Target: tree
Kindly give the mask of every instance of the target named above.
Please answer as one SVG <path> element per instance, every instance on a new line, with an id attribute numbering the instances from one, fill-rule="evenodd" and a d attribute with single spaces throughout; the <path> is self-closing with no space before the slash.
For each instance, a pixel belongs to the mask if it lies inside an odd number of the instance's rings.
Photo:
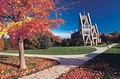
<path id="1" fill-rule="evenodd" d="M 7 28 L 5 27 L 4 26 L 0 21 L 0 38 L 1 38 L 5 35 L 3 34 L 7 34 Z"/>
<path id="2" fill-rule="evenodd" d="M 40 46 L 42 49 L 46 49 L 50 47 L 52 44 L 51 39 L 49 35 L 43 35 L 41 39 L 40 40 Z"/>
<path id="3" fill-rule="evenodd" d="M 32 45 L 33 46 L 37 48 L 41 48 L 41 40 L 43 40 L 43 38 L 47 36 L 47 38 L 48 36 L 51 41 L 49 41 L 53 44 L 54 41 L 58 41 L 60 40 L 55 38 L 57 37 L 50 31 L 49 32 L 43 33 L 44 32 L 35 33 L 33 37 L 33 40 L 31 41 Z"/>
<path id="4" fill-rule="evenodd" d="M 50 12 L 54 11 L 55 7 L 56 7 L 53 0 L 0 0 L 0 20 L 2 23 L 7 22 L 13 22 L 13 26 L 12 26 L 8 24 L 9 26 L 8 33 L 10 36 L 11 42 L 14 43 L 18 43 L 19 51 L 20 67 L 20 69 L 25 69 L 26 67 L 25 62 L 24 51 L 24 47 L 23 40 L 26 39 L 32 40 L 33 38 L 33 34 L 38 32 L 42 32 L 45 33 L 50 31 L 49 29 L 54 27 L 62 23 L 64 23 L 65 22 L 61 19 L 48 19 L 49 15 L 50 17 Z M 32 18 L 30 21 L 28 18 L 28 17 Z"/>
<path id="5" fill-rule="evenodd" d="M 62 41 L 63 40 L 59 37 L 61 36 L 53 36 L 52 39 L 53 45 L 56 46 L 60 46 Z"/>
<path id="6" fill-rule="evenodd" d="M 70 44 L 70 39 L 63 39 L 61 43 L 62 46 L 69 46 Z"/>

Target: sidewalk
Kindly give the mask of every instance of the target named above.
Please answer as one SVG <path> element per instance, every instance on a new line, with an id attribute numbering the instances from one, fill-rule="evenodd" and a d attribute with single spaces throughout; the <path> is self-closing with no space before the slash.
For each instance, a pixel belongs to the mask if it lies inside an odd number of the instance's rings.
<path id="1" fill-rule="evenodd" d="M 106 49 L 107 51 L 107 47 L 95 47 L 97 50 L 88 54 L 74 55 L 37 55 L 25 54 L 25 56 L 34 57 L 41 57 L 54 59 L 61 63 L 60 65 L 54 66 L 44 70 L 38 72 L 27 76 L 25 76 L 19 79 L 55 79 L 57 78 L 62 74 L 69 71 L 70 69 L 81 65 L 82 64 L 88 61 L 99 54 L 105 51 Z M 18 54 L 7 54 L 8 55 L 11 55 L 18 56 Z M 7 55 L 6 54 L 7 53 L 0 53 L 0 55 Z M 117 44 L 113 44 L 109 46 L 110 48 L 115 45 Z"/>

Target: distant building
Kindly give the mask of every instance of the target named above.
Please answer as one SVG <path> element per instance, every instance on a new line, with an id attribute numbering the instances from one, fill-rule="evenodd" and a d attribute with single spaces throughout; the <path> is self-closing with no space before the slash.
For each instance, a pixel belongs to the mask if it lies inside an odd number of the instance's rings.
<path id="1" fill-rule="evenodd" d="M 91 19 L 89 13 L 86 15 L 81 15 L 81 13 L 79 14 L 80 18 L 80 26 L 81 26 L 79 30 L 71 34 L 71 39 L 78 39 L 82 40 L 82 41 L 84 45 L 89 45 L 87 44 L 92 45 L 98 45 L 96 44 L 101 43 L 100 35 L 98 29 L 97 24 L 93 25 L 92 24 Z"/>

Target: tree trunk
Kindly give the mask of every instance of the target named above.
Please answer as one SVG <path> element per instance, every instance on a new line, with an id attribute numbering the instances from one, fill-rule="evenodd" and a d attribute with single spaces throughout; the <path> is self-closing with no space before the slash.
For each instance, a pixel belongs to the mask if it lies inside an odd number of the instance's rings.
<path id="1" fill-rule="evenodd" d="M 24 54 L 24 48 L 23 39 L 21 39 L 18 41 L 19 47 L 19 59 L 20 63 L 19 61 L 20 65 L 20 69 L 26 69 L 25 59 Z"/>

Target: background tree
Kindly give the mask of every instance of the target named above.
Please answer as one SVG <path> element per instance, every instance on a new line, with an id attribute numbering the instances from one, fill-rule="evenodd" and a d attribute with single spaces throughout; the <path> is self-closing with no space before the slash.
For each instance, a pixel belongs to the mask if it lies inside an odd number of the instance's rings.
<path id="1" fill-rule="evenodd" d="M 73 38 L 75 39 L 71 39 L 70 45 L 73 46 L 80 46 L 84 45 L 81 39 L 77 38 Z"/>
<path id="2" fill-rule="evenodd" d="M 102 41 L 104 42 L 108 41 L 112 43 L 117 42 L 115 43 L 119 42 L 120 38 L 119 40 L 120 32 L 116 31 L 115 32 L 107 34 L 102 34 L 101 37 Z"/>
<path id="3" fill-rule="evenodd" d="M 54 45 L 54 43 L 61 43 L 61 38 L 58 36 L 56 36 L 50 31 L 46 33 L 43 33 L 41 32 L 34 34 L 33 40 L 31 41 L 33 46 L 36 48 L 41 48 L 41 40 L 43 40 L 44 36 L 46 37 L 47 36 L 51 43 L 51 45 L 47 47 L 46 48 L 50 47 Z M 46 39 L 45 38 L 45 40 L 46 40 Z"/>
<path id="4" fill-rule="evenodd" d="M 70 39 L 63 39 L 61 43 L 62 46 L 70 46 Z"/>
<path id="5" fill-rule="evenodd" d="M 62 41 L 63 40 L 59 37 L 61 36 L 53 36 L 52 39 L 53 46 L 60 46 Z"/>

